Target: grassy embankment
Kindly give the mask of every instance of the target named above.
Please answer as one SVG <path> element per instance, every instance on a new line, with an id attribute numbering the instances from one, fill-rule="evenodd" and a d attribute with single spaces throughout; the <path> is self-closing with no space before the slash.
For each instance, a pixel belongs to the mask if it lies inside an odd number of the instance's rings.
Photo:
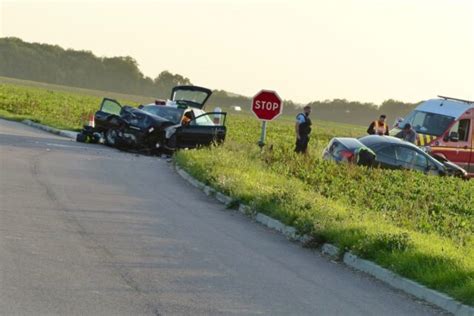
<path id="1" fill-rule="evenodd" d="M 69 87 L 15 79 L 3 77 L 0 77 L 0 117 L 16 120 L 22 120 L 29 119 L 36 122 L 62 129 L 80 130 L 87 119 L 87 115 L 96 112 L 103 97 L 107 96 L 116 99 L 123 104 L 135 105 L 152 102 L 152 98 L 101 91 Z"/>
<path id="2" fill-rule="evenodd" d="M 474 181 L 465 182 L 458 179 L 430 177 L 414 172 L 371 170 L 358 167 L 332 164 L 318 159 L 322 149 L 332 136 L 357 136 L 364 133 L 364 128 L 316 121 L 312 139 L 309 158 L 293 154 L 293 120 L 284 118 L 268 124 L 268 147 L 261 153 L 256 145 L 259 134 L 259 123 L 254 117 L 229 115 L 228 122 L 228 138 L 224 146 L 202 150 L 182 151 L 176 157 L 178 163 L 197 178 L 277 219 L 294 226 L 302 233 L 310 234 L 316 243 L 329 241 L 427 286 L 442 291 L 467 304 L 474 305 Z M 0 84 L 0 116 L 15 118 L 27 118 L 60 128 L 78 129 L 82 125 L 81 116 L 96 110 L 101 98 L 85 95 Z"/>

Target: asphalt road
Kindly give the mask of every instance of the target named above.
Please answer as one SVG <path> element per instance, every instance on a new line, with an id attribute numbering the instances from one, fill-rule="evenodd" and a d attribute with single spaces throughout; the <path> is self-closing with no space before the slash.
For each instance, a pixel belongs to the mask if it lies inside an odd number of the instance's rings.
<path id="1" fill-rule="evenodd" d="M 433 315 L 441 312 L 362 274 L 358 273 L 287 240 L 234 211 L 230 211 L 188 184 L 174 173 L 171 164 L 161 159 L 125 153 L 99 145 L 81 144 L 16 123 L 0 120 L 0 315 L 209 315 Z"/>

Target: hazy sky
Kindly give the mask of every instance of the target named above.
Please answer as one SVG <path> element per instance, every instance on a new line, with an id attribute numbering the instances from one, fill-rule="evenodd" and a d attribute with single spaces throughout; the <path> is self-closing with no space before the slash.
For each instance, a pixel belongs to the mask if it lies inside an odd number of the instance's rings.
<path id="1" fill-rule="evenodd" d="M 0 36 L 15 36 L 27 41 L 55 44 L 68 48 L 89 50 L 100 56 L 130 55 L 136 59 L 145 75 L 155 77 L 164 69 L 189 77 L 193 83 L 216 89 L 223 89 L 250 96 L 262 88 L 277 90 L 281 97 L 301 102 L 338 98 L 379 103 L 390 98 L 406 101 L 417 101 L 434 97 L 439 94 L 474 100 L 474 0 L 290 0 L 282 1 L 256 0 L 98 1 L 60 1 L 0 0 Z"/>

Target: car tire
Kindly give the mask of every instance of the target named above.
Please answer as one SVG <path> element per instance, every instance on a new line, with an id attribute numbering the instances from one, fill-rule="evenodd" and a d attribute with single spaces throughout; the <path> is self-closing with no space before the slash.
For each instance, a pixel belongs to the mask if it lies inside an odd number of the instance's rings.
<path id="1" fill-rule="evenodd" d="M 96 144 L 100 142 L 101 136 L 100 134 L 96 132 L 97 133 L 93 133 L 91 139 L 92 137 L 91 142 L 92 143 Z"/>
<path id="2" fill-rule="evenodd" d="M 112 147 L 115 147 L 117 143 L 117 129 L 112 129 L 114 128 L 106 130 L 105 135 L 105 144 Z"/>
<path id="3" fill-rule="evenodd" d="M 76 137 L 76 141 L 79 142 L 83 143 L 86 142 L 86 136 L 82 133 L 78 133 Z"/>

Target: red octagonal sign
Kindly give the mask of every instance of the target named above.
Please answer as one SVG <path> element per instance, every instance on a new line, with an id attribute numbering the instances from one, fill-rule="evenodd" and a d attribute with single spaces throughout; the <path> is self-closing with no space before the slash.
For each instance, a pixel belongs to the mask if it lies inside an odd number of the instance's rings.
<path id="1" fill-rule="evenodd" d="M 255 95 L 252 101 L 252 110 L 259 119 L 262 120 L 270 121 L 274 119 L 282 113 L 283 105 L 281 99 L 275 91 L 262 90 Z"/>

